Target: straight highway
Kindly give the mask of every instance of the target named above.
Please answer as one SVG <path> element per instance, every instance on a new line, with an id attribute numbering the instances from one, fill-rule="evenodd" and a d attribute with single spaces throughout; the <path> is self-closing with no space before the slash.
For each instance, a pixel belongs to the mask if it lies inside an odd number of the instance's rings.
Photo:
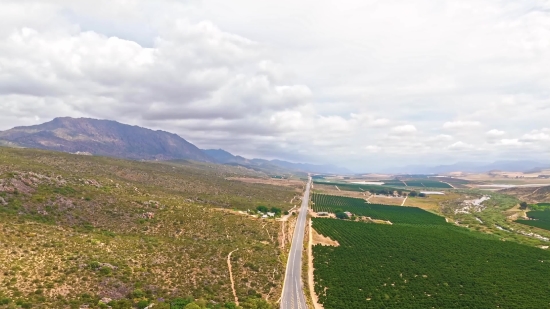
<path id="1" fill-rule="evenodd" d="M 303 198 L 295 228 L 286 270 L 282 296 L 280 305 L 280 309 L 307 309 L 307 306 L 303 289 L 302 280 L 302 259 L 303 245 L 308 207 L 311 182 L 311 178 L 309 178 Z"/>

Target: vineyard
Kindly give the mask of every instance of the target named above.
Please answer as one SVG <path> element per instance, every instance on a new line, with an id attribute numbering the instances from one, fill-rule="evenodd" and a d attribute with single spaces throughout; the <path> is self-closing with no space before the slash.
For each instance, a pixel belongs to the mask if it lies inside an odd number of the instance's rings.
<path id="1" fill-rule="evenodd" d="M 533 220 L 517 220 L 516 222 L 526 225 L 541 228 L 546 230 L 550 230 L 550 209 L 546 209 L 548 210 L 540 211 L 531 211 L 527 212 L 527 216 Z"/>
<path id="2" fill-rule="evenodd" d="M 395 190 L 395 188 L 398 188 L 406 192 L 409 191 L 403 189 L 407 187 L 432 188 L 452 188 L 449 184 L 438 181 L 430 180 L 426 179 L 418 180 L 383 180 L 384 185 L 368 184 L 345 183 L 335 182 L 331 182 L 319 179 L 320 180 L 314 180 L 314 184 L 329 185 L 333 185 L 338 186 L 339 189 L 345 191 L 362 192 L 366 192 L 372 190 L 378 190 L 382 189 Z"/>
<path id="3" fill-rule="evenodd" d="M 313 226 L 318 232 L 339 242 L 339 247 L 317 245 L 313 247 L 314 258 L 315 290 L 324 309 L 355 308 L 548 308 L 550 291 L 548 280 L 550 273 L 550 252 L 510 242 L 504 242 L 493 236 L 472 232 L 450 225 L 425 226 L 421 225 L 398 225 L 369 224 L 341 220 L 313 218 Z"/>
<path id="4" fill-rule="evenodd" d="M 344 191 L 361 192 L 368 192 L 371 190 L 379 190 L 384 189 L 392 191 L 396 189 L 389 186 L 363 184 L 343 183 L 323 181 L 315 181 L 314 179 L 313 184 L 328 185 L 337 186 L 340 190 Z M 408 192 L 407 190 L 403 190 L 401 191 Z"/>
<path id="5" fill-rule="evenodd" d="M 423 179 L 425 180 L 412 180 L 414 181 L 406 180 L 405 183 L 410 187 L 416 187 L 437 188 L 452 188 L 449 184 L 438 181 Z"/>
<path id="6" fill-rule="evenodd" d="M 363 199 L 345 197 L 319 194 L 313 194 L 312 200 L 314 204 L 312 209 L 316 212 L 336 212 L 336 210 L 348 211 L 356 215 L 370 217 L 374 219 L 386 220 L 396 224 L 418 224 L 431 225 L 446 224 L 444 218 L 415 207 L 392 206 L 376 204 L 369 204 Z"/>
<path id="7" fill-rule="evenodd" d="M 384 180 L 381 182 L 384 182 L 384 185 L 396 187 L 406 187 L 405 183 L 399 180 Z"/>

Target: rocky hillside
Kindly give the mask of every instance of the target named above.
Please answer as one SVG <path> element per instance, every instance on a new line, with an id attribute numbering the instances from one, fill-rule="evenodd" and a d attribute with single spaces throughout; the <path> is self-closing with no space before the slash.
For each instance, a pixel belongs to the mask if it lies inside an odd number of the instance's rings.
<path id="1" fill-rule="evenodd" d="M 213 161 L 194 145 L 177 135 L 163 131 L 156 131 L 140 127 L 123 124 L 114 121 L 83 118 L 73 118 L 65 117 L 56 119 L 43 124 L 25 127 L 17 127 L 0 133 L 0 145 L 4 144 L 14 146 L 52 150 L 74 153 L 81 153 L 139 160 L 159 160 L 188 159 L 208 162 Z"/>
<path id="2" fill-rule="evenodd" d="M 235 293 L 243 308 L 272 308 L 266 302 L 275 303 L 281 294 L 285 261 L 278 236 L 281 229 L 281 223 L 272 219 L 264 220 L 252 217 L 238 210 L 254 209 L 258 204 L 288 210 L 301 191 L 300 187 L 278 186 L 229 180 L 242 177 L 262 177 L 257 173 L 236 167 L 195 162 L 172 163 L 168 162 L 142 162 L 92 156 L 81 156 L 49 151 L 0 147 L 0 308 L 31 308 L 35 309 L 66 308 L 109 308 L 102 301 L 113 308 L 142 308 L 153 303 L 155 309 L 184 308 L 170 304 L 179 299 L 180 303 L 189 298 L 219 309 L 235 308 L 227 258 L 230 251 Z"/>
<path id="3" fill-rule="evenodd" d="M 509 195 L 514 196 L 523 201 L 530 203 L 545 203 L 550 202 L 550 186 L 546 186 L 544 187 L 517 187 L 501 190 L 499 192 Z"/>

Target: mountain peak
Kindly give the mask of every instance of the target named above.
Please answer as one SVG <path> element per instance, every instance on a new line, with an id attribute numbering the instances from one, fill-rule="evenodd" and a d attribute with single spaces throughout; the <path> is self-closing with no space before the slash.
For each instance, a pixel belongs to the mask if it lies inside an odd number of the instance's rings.
<path id="1" fill-rule="evenodd" d="M 212 161 L 209 157 L 203 154 L 201 150 L 176 134 L 163 131 L 156 131 L 137 126 L 128 125 L 111 120 L 103 120 L 88 118 L 57 117 L 50 121 L 42 124 L 24 127 L 16 127 L 10 130 L 0 132 L 0 139 L 14 143 L 19 146 L 75 153 L 80 152 L 86 152 L 98 155 L 135 159 L 152 160 L 189 159 L 200 161 Z"/>

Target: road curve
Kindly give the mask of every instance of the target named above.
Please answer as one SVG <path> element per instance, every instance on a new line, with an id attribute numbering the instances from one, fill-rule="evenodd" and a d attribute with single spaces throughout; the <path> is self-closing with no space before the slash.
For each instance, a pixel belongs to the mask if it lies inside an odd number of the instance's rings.
<path id="1" fill-rule="evenodd" d="M 302 200 L 302 202 L 294 232 L 293 239 L 287 263 L 285 278 L 280 306 L 280 309 L 307 309 L 307 306 L 303 290 L 302 279 L 302 260 L 303 244 L 306 222 L 311 182 L 311 178 L 309 178 Z"/>

